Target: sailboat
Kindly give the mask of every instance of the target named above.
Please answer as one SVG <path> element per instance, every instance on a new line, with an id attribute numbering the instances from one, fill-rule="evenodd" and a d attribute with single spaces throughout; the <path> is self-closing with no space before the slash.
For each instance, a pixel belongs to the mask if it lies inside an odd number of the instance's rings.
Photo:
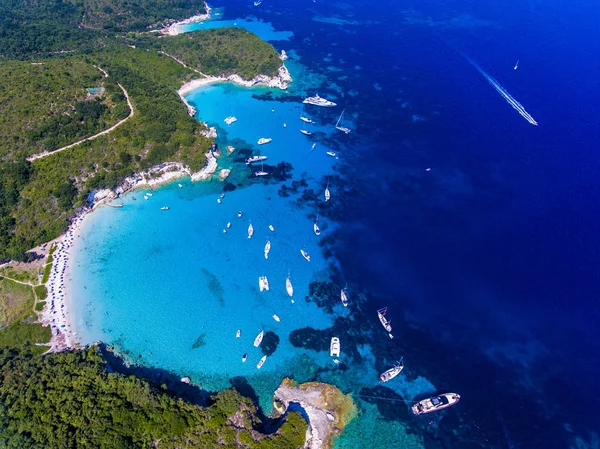
<path id="1" fill-rule="evenodd" d="M 290 275 L 288 272 L 288 275 L 286 279 L 286 290 L 289 296 L 292 297 L 293 297 L 293 287 L 290 279 Z"/>
<path id="2" fill-rule="evenodd" d="M 264 330 L 261 330 L 261 331 L 257 336 L 254 341 L 254 346 L 257 347 L 260 345 L 263 339 L 264 335 Z"/>
<path id="3" fill-rule="evenodd" d="M 264 251 L 264 255 L 265 259 L 268 259 L 269 254 L 271 247 L 271 245 L 270 240 L 268 240 L 265 246 Z"/>
<path id="4" fill-rule="evenodd" d="M 269 291 L 269 285 L 267 276 L 260 276 L 259 279 L 259 288 L 261 292 L 264 290 Z"/>
<path id="5" fill-rule="evenodd" d="M 518 69 L 519 61 L 518 59 L 514 67 L 514 70 L 517 70 Z"/>
<path id="6" fill-rule="evenodd" d="M 307 252 L 302 249 L 300 251 L 303 257 L 309 262 L 310 262 L 310 256 Z"/>
<path id="7" fill-rule="evenodd" d="M 340 295 L 341 301 L 344 307 L 347 307 L 348 305 L 348 300 L 347 296 L 345 292 L 345 287 L 343 290 L 342 288 Z"/>
<path id="8" fill-rule="evenodd" d="M 325 200 L 325 202 L 329 201 L 331 196 L 330 192 L 328 188 L 328 181 L 327 184 L 324 194 Z"/>
<path id="9" fill-rule="evenodd" d="M 248 238 L 250 239 L 252 237 L 254 230 L 252 225 L 250 222 L 248 229 Z"/>
<path id="10" fill-rule="evenodd" d="M 391 324 L 391 320 L 389 321 L 387 320 L 385 316 L 387 312 L 387 307 L 383 307 L 385 308 L 380 309 L 377 311 L 378 317 L 381 323 L 388 333 L 392 330 Z"/>
<path id="11" fill-rule="evenodd" d="M 397 376 L 403 369 L 404 368 L 403 359 L 400 360 L 400 361 L 396 363 L 393 367 L 387 370 L 380 375 L 380 381 L 383 382 L 387 382 Z"/>
<path id="12" fill-rule="evenodd" d="M 268 173 L 264 171 L 264 167 L 262 161 L 261 164 L 261 170 L 256 172 L 255 171 L 255 176 L 264 176 L 268 175 Z"/>
<path id="13" fill-rule="evenodd" d="M 318 236 L 321 234 L 320 228 L 319 228 L 317 223 L 318 219 L 318 214 L 317 217 L 314 223 L 313 228 L 315 235 Z"/>
<path id="14" fill-rule="evenodd" d="M 336 124 L 335 128 L 345 133 L 345 134 L 349 134 L 351 130 L 349 128 L 345 127 L 339 125 L 342 119 L 345 109 L 344 109 L 341 114 Z"/>

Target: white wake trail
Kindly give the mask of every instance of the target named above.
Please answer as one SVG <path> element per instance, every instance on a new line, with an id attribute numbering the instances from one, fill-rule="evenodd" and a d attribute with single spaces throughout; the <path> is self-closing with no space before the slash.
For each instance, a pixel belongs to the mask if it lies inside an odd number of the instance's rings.
<path id="1" fill-rule="evenodd" d="M 470 64 L 478 70 L 486 79 L 490 84 L 512 107 L 524 118 L 531 124 L 536 126 L 538 125 L 537 121 L 533 118 L 517 100 L 508 93 L 504 87 L 502 87 L 498 81 L 486 72 L 475 62 L 469 57 L 463 53 L 463 56 L 468 60 Z"/>

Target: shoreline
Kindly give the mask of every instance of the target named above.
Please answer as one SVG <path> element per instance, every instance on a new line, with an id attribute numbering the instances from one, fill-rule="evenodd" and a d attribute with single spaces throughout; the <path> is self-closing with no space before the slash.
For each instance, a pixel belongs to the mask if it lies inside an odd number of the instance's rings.
<path id="1" fill-rule="evenodd" d="M 174 36 L 178 35 L 182 33 L 181 27 L 188 24 L 193 23 L 206 21 L 211 19 L 211 15 L 212 7 L 211 9 L 205 1 L 204 5 L 206 12 L 205 14 L 197 15 L 190 17 L 187 19 L 172 24 L 166 27 L 159 31 L 160 34 Z"/>

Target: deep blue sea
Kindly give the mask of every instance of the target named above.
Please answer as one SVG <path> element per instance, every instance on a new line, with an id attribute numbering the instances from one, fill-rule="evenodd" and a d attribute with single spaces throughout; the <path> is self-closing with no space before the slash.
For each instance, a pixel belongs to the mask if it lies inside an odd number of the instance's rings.
<path id="1" fill-rule="evenodd" d="M 188 376 L 210 392 L 235 384 L 253 392 L 267 414 L 273 390 L 284 376 L 334 383 L 353 396 L 361 412 L 336 442 L 338 448 L 591 448 L 599 445 L 600 305 L 600 96 L 598 3 L 552 0 L 488 2 L 461 0 L 435 1 L 264 1 L 256 8 L 250 0 L 210 2 L 217 20 L 188 27 L 244 26 L 291 55 L 286 63 L 295 81 L 287 92 L 219 84 L 200 89 L 186 97 L 198 110 L 198 119 L 218 128 L 220 149 L 233 144 L 235 153 L 219 158 L 219 167 L 233 170 L 226 182 L 170 184 L 144 202 L 142 190 L 123 197 L 124 209 L 104 208 L 87 218 L 73 265 L 80 334 L 89 341 L 102 339 L 134 361 Z M 422 418 L 409 414 L 410 402 L 447 390 L 462 395 L 457 406 Z M 499 82 L 540 124 L 534 127 L 506 102 L 466 57 Z M 252 154 L 264 154 L 269 177 L 258 179 L 242 160 Z M 389 384 L 378 383 L 377 375 L 403 356 L 407 368 Z M 339 104 L 331 109 L 302 105 L 302 98 L 317 93 Z M 390 340 L 377 320 L 376 310 L 387 305 L 395 339 Z M 339 366 L 332 363 L 328 353 L 330 337 L 339 336 L 342 348 Z M 268 344 L 256 350 L 251 343 L 260 330 L 267 332 Z M 333 129 L 342 110 L 349 136 Z M 341 306 L 338 291 L 347 285 L 350 307 Z M 269 276 L 270 292 L 258 292 L 260 275 Z M 294 303 L 284 290 L 286 276 L 294 283 Z M 270 356 L 260 372 L 255 366 L 262 353 Z M 267 239 L 273 245 L 268 261 L 262 254 Z M 239 121 L 227 127 L 222 119 L 233 114 Z M 325 203 L 322 190 L 329 185 L 333 198 Z M 309 264 L 299 254 L 302 247 L 313 256 Z M 257 146 L 259 137 L 273 137 L 271 144 Z M 308 126 L 299 120 L 301 113 L 316 121 Z M 312 230 L 315 219 L 323 231 L 318 238 Z M 256 231 L 252 239 L 246 237 L 250 222 Z"/>

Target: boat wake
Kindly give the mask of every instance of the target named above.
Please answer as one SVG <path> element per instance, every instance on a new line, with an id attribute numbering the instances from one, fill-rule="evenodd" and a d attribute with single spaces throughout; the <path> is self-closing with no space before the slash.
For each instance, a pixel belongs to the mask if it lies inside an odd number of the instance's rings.
<path id="1" fill-rule="evenodd" d="M 539 124 L 537 122 L 525 109 L 501 84 L 478 65 L 478 64 L 465 54 L 461 53 L 465 59 L 483 75 L 490 84 L 512 107 L 524 118 L 533 125 L 537 126 Z"/>

